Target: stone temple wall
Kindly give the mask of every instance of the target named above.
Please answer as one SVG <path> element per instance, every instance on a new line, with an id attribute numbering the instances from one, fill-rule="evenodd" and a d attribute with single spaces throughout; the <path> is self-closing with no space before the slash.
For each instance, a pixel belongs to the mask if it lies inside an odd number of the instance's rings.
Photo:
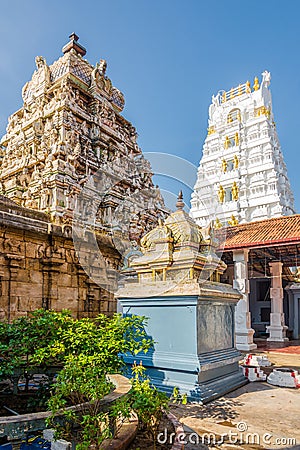
<path id="1" fill-rule="evenodd" d="M 67 226 L 52 225 L 47 214 L 21 207 L 4 197 L 0 197 L 0 320 L 12 320 L 38 308 L 54 309 L 58 311 L 65 309 L 69 309 L 74 317 L 92 317 L 100 313 L 111 314 L 116 310 L 114 295 L 93 282 L 81 267 L 77 259 L 73 243 L 71 228 Z M 107 236 L 97 238 L 100 250 L 111 266 L 117 268 L 120 260 L 120 256 Z"/>

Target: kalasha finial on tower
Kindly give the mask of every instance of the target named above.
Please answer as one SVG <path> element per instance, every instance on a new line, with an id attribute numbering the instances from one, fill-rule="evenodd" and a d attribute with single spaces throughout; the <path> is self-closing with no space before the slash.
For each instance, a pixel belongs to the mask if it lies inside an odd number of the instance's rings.
<path id="1" fill-rule="evenodd" d="M 68 52 L 72 49 L 73 49 L 79 54 L 82 56 L 83 56 L 86 54 L 86 50 L 82 45 L 78 43 L 79 38 L 74 31 L 70 36 L 69 35 L 70 41 L 63 47 L 62 51 L 64 54 Z"/>
<path id="2" fill-rule="evenodd" d="M 180 190 L 178 196 L 176 206 L 177 210 L 183 210 L 185 205 L 183 201 L 183 195 L 182 190 Z"/>

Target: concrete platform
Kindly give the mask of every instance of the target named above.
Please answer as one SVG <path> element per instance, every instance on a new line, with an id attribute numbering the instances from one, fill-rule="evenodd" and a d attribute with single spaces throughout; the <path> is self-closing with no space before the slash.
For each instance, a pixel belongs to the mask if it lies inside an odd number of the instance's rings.
<path id="1" fill-rule="evenodd" d="M 300 417 L 300 389 L 281 388 L 269 385 L 265 382 L 250 383 L 204 406 L 193 404 L 172 407 L 172 411 L 182 422 L 190 433 L 196 432 L 199 438 L 196 446 L 195 441 L 196 435 L 190 434 L 193 442 L 189 442 L 189 436 L 186 437 L 187 443 L 184 450 L 201 449 L 235 449 L 274 449 L 279 448 L 289 450 L 300 450 L 300 431 L 299 427 Z M 296 368 L 300 367 L 300 360 L 298 354 L 283 354 L 276 352 L 268 352 L 268 357 L 275 366 Z"/>

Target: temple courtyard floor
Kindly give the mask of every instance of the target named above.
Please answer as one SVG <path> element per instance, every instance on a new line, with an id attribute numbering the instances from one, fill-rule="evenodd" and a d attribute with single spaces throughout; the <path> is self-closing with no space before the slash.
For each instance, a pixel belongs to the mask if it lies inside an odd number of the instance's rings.
<path id="1" fill-rule="evenodd" d="M 172 407 L 172 413 L 184 424 L 184 434 L 181 439 L 186 441 L 184 450 L 201 449 L 225 449 L 229 450 L 248 449 L 280 449 L 300 450 L 300 389 L 276 387 L 264 382 L 254 382 L 246 385 L 206 405 L 192 404 L 176 406 Z M 258 349 L 254 354 L 264 353 L 273 364 L 272 368 L 266 368 L 264 372 L 268 373 L 275 367 L 286 367 L 296 369 L 300 372 L 300 341 L 293 341 L 286 347 L 281 348 L 277 345 L 270 346 L 264 341 L 258 341 Z"/>

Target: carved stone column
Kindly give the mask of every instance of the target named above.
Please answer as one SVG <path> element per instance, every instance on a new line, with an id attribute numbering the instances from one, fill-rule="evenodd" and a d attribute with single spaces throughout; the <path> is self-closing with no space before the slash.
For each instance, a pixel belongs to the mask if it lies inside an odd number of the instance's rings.
<path id="1" fill-rule="evenodd" d="M 7 262 L 8 271 L 7 300 L 6 314 L 7 322 L 10 323 L 17 310 L 18 310 L 17 303 L 18 296 L 16 295 L 17 291 L 18 276 L 19 270 L 22 265 L 24 261 L 24 256 L 11 254 L 6 254 L 5 259 Z"/>
<path id="2" fill-rule="evenodd" d="M 254 331 L 251 327 L 251 314 L 249 310 L 249 291 L 248 268 L 248 256 L 249 250 L 245 249 L 246 250 L 235 251 L 233 252 L 234 268 L 234 273 L 233 288 L 237 289 L 242 295 L 242 296 L 237 305 L 235 315 L 235 326 L 236 348 L 243 351 L 251 351 L 257 348 L 257 346 L 253 341 L 253 337 Z"/>
<path id="3" fill-rule="evenodd" d="M 282 264 L 280 261 L 277 261 L 269 263 L 272 278 L 271 279 L 271 287 L 270 291 L 271 303 L 270 326 L 267 326 L 267 331 L 269 332 L 269 336 L 268 341 L 283 342 L 289 340 L 286 336 L 286 331 L 288 328 L 285 324 L 285 320 L 283 310 L 283 299 L 282 276 Z"/>

